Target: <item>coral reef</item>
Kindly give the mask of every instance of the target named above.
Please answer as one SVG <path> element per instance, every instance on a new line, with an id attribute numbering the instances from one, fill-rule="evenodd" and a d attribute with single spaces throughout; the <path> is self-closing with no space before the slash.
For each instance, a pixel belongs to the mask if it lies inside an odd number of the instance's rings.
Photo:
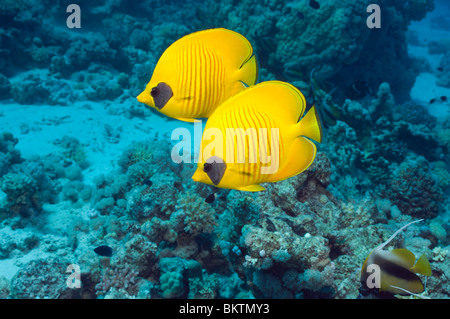
<path id="1" fill-rule="evenodd" d="M 439 71 L 438 76 L 438 80 L 437 84 L 444 87 L 450 87 L 450 76 L 448 75 L 450 70 L 450 51 L 445 53 L 445 54 L 442 58 L 439 66 L 441 71 Z"/>
<path id="2" fill-rule="evenodd" d="M 18 139 L 14 137 L 11 133 L 3 132 L 0 138 L 0 176 L 4 175 L 5 173 L 9 171 L 12 165 L 20 163 L 23 159 L 21 158 L 20 151 L 14 146 L 18 143 Z"/>
<path id="3" fill-rule="evenodd" d="M 60 259 L 54 258 L 42 259 L 34 260 L 29 263 L 21 270 L 17 273 L 11 281 L 11 295 L 13 298 L 24 299 L 68 299 L 77 298 L 79 291 L 75 289 L 68 288 L 66 284 L 67 275 L 65 273 L 69 263 Z"/>
<path id="4" fill-rule="evenodd" d="M 30 47 L 24 38 L 16 43 L 11 43 L 13 39 L 23 38 L 6 32 L 1 38 L 16 50 L 4 49 L 0 63 L 9 60 L 15 65 L 27 60 L 30 66 L 49 67 L 51 77 L 77 79 L 84 88 L 80 97 L 96 100 L 113 99 L 122 94 L 122 87 L 114 81 L 114 72 L 129 74 L 132 96 L 147 81 L 159 55 L 175 40 L 194 30 L 221 26 L 238 31 L 249 38 L 260 58 L 262 67 L 280 79 L 308 81 L 312 69 L 316 69 L 316 76 L 323 81 L 333 81 L 343 92 L 356 81 L 367 81 L 374 90 L 384 80 L 390 83 L 395 97 L 402 101 L 407 100 L 417 72 L 413 58 L 409 57 L 406 48 L 407 41 L 405 30 L 411 21 L 418 20 L 434 8 L 432 1 L 411 1 L 405 6 L 384 0 L 379 4 L 384 7 L 384 27 L 375 31 L 359 27 L 366 18 L 366 4 L 363 0 L 335 3 L 329 1 L 318 10 L 311 9 L 307 2 L 292 2 L 285 0 L 280 3 L 267 2 L 263 5 L 255 1 L 243 1 L 239 3 L 207 1 L 201 3 L 167 4 L 162 12 L 156 0 L 138 9 L 144 13 L 149 13 L 152 22 L 117 11 L 120 6 L 132 11 L 133 6 L 119 2 L 114 6 L 89 3 L 84 13 L 86 19 L 97 17 L 103 12 L 109 12 L 100 20 L 109 31 L 102 34 L 93 32 L 88 38 L 71 33 L 70 40 L 62 45 L 52 39 L 60 37 L 46 23 L 32 32 Z M 33 78 L 27 78 L 13 86 L 13 98 L 20 103 L 38 103 L 49 94 L 45 86 L 32 87 Z M 13 5 L 5 5 L 0 12 L 11 17 L 27 4 L 16 5 L 12 0 Z M 86 85 L 84 77 L 108 71 L 112 75 L 102 79 L 96 76 L 94 81 Z M 51 6 L 54 13 L 66 12 L 63 3 Z M 10 54 L 21 47 L 22 57 Z M 44 5 L 33 8 L 37 16 Z M 63 99 L 49 99 L 54 103 L 63 103 Z M 31 19 L 30 25 L 39 24 L 36 20 Z M 378 58 L 381 54 L 385 57 L 382 63 Z M 65 88 L 66 94 L 70 92 L 71 88 Z M 171 21 L 167 21 L 166 15 L 171 16 Z M 15 29 L 20 34 L 23 29 Z"/>
<path id="5" fill-rule="evenodd" d="M 63 170 L 59 176 L 64 181 L 62 202 L 86 203 L 76 209 L 80 219 L 76 224 L 75 249 L 66 256 L 82 268 L 82 289 L 76 294 L 85 298 L 226 298 L 252 297 L 261 298 L 355 298 L 358 294 L 358 275 L 350 276 L 382 237 L 387 238 L 401 224 L 413 218 L 436 216 L 435 198 L 424 206 L 417 204 L 417 199 L 426 200 L 440 195 L 435 182 L 429 179 L 430 169 L 425 158 L 421 159 L 421 169 L 411 174 L 407 161 L 399 165 L 398 174 L 392 178 L 392 191 L 385 200 L 376 200 L 369 195 L 361 196 L 357 189 L 350 200 L 343 201 L 328 190 L 332 182 L 333 165 L 325 152 L 319 152 L 313 165 L 305 172 L 282 182 L 266 185 L 267 192 L 254 193 L 220 190 L 212 204 L 203 200 L 210 191 L 204 186 L 185 181 L 184 176 L 190 176 L 195 168 L 191 165 L 166 165 L 164 161 L 153 161 L 159 156 L 167 156 L 171 146 L 158 140 L 148 140 L 124 150 L 119 173 L 98 177 L 93 188 L 76 179 L 71 181 Z M 74 298 L 62 287 L 48 285 L 37 290 L 24 290 L 29 275 L 42 276 L 42 272 L 26 271 L 35 267 L 62 267 L 54 261 L 36 261 L 26 264 L 24 272 L 19 271 L 10 283 L 11 297 L 18 298 Z M 15 244 L 12 238 L 5 236 L 1 247 L 11 247 L 1 253 L 10 256 L 19 246 L 23 253 L 36 248 L 36 238 L 25 237 Z M 111 258 L 92 256 L 93 251 L 85 249 L 100 240 L 112 246 L 114 252 Z M 447 235 L 440 222 L 429 223 L 429 233 L 436 242 L 445 242 Z M 402 185 L 394 183 L 401 178 L 407 181 L 416 178 L 406 195 Z M 429 291 L 433 294 L 436 284 L 428 284 Z M 420 190 L 430 190 L 423 196 L 416 194 Z M 397 219 L 384 225 L 388 217 Z M 443 262 L 437 256 L 433 263 Z M 366 241 L 362 247 L 359 237 Z M 424 188 L 425 183 L 431 183 L 429 188 Z"/>
<path id="6" fill-rule="evenodd" d="M 449 53 L 444 42 L 423 44 L 417 34 L 407 31 L 410 23 L 424 18 L 434 8 L 433 0 L 379 1 L 383 10 L 382 29 L 366 28 L 367 4 L 364 0 L 322 1 L 318 10 L 305 1 L 164 1 L 151 0 L 144 2 L 81 0 L 77 2 L 83 9 L 83 29 L 66 29 L 66 2 L 45 0 L 35 6 L 26 1 L 0 1 L 0 103 L 26 109 L 27 117 L 20 118 L 13 133 L 0 131 L 0 262 L 10 267 L 8 273 L 0 274 L 0 298 L 105 298 L 179 299 L 184 298 L 358 298 L 360 268 L 368 254 L 406 223 L 424 218 L 398 235 L 389 247 L 404 247 L 429 258 L 433 273 L 426 282 L 426 295 L 432 298 L 450 298 L 449 274 L 449 240 L 450 130 L 448 116 L 441 119 L 430 115 L 428 106 L 408 98 L 419 72 L 432 69 L 425 61 L 408 55 L 407 41 L 444 57 L 435 73 L 441 86 L 449 86 Z M 324 137 L 312 165 L 305 172 L 280 182 L 263 184 L 267 191 L 254 193 L 220 189 L 191 181 L 197 164 L 172 162 L 170 128 L 189 124 L 158 118 L 153 111 L 138 105 L 134 98 L 147 84 L 160 55 L 171 43 L 190 32 L 213 27 L 224 27 L 242 33 L 252 44 L 260 66 L 259 80 L 287 80 L 301 89 L 309 103 L 314 101 L 324 123 Z M 36 133 L 43 127 L 51 128 L 48 154 L 29 155 L 19 142 L 42 137 Z M 72 264 L 81 267 L 81 289 L 67 288 L 68 266 Z M 38 123 L 29 122 L 29 114 L 45 105 L 51 112 Z M 93 250 L 103 244 L 111 247 L 112 257 L 99 256 Z M 95 130 L 78 134 L 88 122 L 95 122 Z M 105 115 L 114 122 L 97 120 Z M 104 150 L 114 150 L 108 158 Z M 83 119 L 80 110 L 90 114 Z"/>
<path id="7" fill-rule="evenodd" d="M 318 10 L 311 10 L 306 2 L 287 3 L 283 7 L 287 12 L 279 19 L 279 9 L 274 4 L 270 14 L 264 14 L 254 9 L 254 23 L 246 24 L 243 20 L 249 18 L 235 14 L 229 16 L 231 26 L 254 38 L 257 44 L 261 43 L 262 55 L 268 54 L 267 61 L 270 71 L 275 74 L 293 72 L 304 75 L 296 79 L 306 81 L 312 69 L 316 68 L 316 76 L 323 80 L 330 80 L 344 90 L 358 80 L 366 81 L 375 87 L 387 80 L 393 88 L 397 98 L 403 101 L 407 99 L 416 72 L 411 66 L 412 59 L 408 57 L 404 30 L 410 21 L 418 19 L 433 8 L 433 1 L 416 1 L 406 8 L 388 1 L 383 1 L 379 4 L 387 11 L 383 16 L 384 27 L 374 32 L 370 29 L 357 27 L 366 19 L 366 3 L 362 1 L 329 2 Z M 270 53 L 263 51 L 265 46 L 259 39 L 271 39 Z M 244 2 L 239 7 L 241 13 L 250 11 L 251 2 Z M 382 63 L 378 57 L 381 55 L 386 56 Z M 299 12 L 303 15 L 304 19 L 298 19 Z M 302 41 L 291 41 L 300 37 Z"/>
<path id="8" fill-rule="evenodd" d="M 428 163 L 423 157 L 408 158 L 396 168 L 391 180 L 389 192 L 385 194 L 390 198 L 393 203 L 397 205 L 401 212 L 419 218 L 425 218 L 430 219 L 437 216 L 439 210 L 438 206 L 442 199 L 442 191 L 438 184 L 432 177 Z"/>

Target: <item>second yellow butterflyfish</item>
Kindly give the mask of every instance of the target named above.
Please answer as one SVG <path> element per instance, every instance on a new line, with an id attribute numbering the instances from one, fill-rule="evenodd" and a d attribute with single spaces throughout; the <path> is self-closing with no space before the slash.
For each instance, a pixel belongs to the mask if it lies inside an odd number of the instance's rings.
<path id="1" fill-rule="evenodd" d="M 304 116 L 306 104 L 303 94 L 295 87 L 285 82 L 277 81 L 267 81 L 251 87 L 225 101 L 208 119 L 203 133 L 200 149 L 197 170 L 192 177 L 194 181 L 201 182 L 222 188 L 235 189 L 246 191 L 259 191 L 265 189 L 260 184 L 266 182 L 276 182 L 299 174 L 310 166 L 316 155 L 316 146 L 311 140 L 321 142 L 322 132 L 320 121 L 314 105 Z"/>
<path id="2" fill-rule="evenodd" d="M 222 102 L 243 90 L 247 87 L 256 84 L 258 69 L 256 58 L 253 54 L 253 49 L 249 41 L 239 33 L 222 28 L 194 32 L 178 40 L 168 47 L 162 55 L 157 63 L 152 76 L 145 89 L 137 98 L 139 102 L 142 102 L 168 116 L 183 121 L 192 122 L 199 118 L 208 118 Z"/>

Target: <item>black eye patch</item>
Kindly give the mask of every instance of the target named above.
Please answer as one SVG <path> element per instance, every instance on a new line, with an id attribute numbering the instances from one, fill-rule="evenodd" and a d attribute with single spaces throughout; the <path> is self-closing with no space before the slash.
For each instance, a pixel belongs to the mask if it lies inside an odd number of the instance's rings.
<path id="1" fill-rule="evenodd" d="M 152 87 L 151 93 L 150 93 L 153 98 L 158 97 L 160 93 L 160 89 L 158 87 L 154 87 L 153 89 Z"/>
<path id="2" fill-rule="evenodd" d="M 208 173 L 209 172 L 210 172 L 213 167 L 213 164 L 209 163 L 205 163 L 204 166 L 204 172 Z"/>
<path id="3" fill-rule="evenodd" d="M 162 109 L 170 99 L 173 95 L 173 93 L 170 86 L 163 82 L 159 82 L 157 86 L 152 88 L 150 93 L 153 98 L 155 105 L 158 109 Z"/>
<path id="4" fill-rule="evenodd" d="M 226 163 L 220 158 L 216 156 L 213 156 L 207 160 L 203 167 L 204 172 L 206 173 L 213 183 L 214 185 L 218 185 L 223 177 L 225 173 L 226 169 Z"/>

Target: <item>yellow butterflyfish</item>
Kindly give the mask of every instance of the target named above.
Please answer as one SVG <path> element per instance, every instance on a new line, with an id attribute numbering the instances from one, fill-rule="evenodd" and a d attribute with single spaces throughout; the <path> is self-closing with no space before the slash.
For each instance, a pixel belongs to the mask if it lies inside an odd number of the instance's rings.
<path id="1" fill-rule="evenodd" d="M 200 145 L 200 149 L 197 170 L 192 177 L 194 181 L 201 182 L 222 188 L 235 189 L 246 191 L 256 191 L 265 190 L 259 183 L 280 181 L 299 174 L 310 166 L 316 155 L 316 146 L 310 139 L 320 143 L 322 138 L 321 124 L 314 106 L 302 117 L 305 111 L 306 103 L 304 96 L 297 88 L 285 82 L 277 81 L 267 81 L 251 87 L 225 101 L 207 120 Z"/>
<path id="2" fill-rule="evenodd" d="M 151 78 L 143 92 L 137 97 L 138 101 L 146 104 L 151 107 L 168 116 L 182 121 L 193 122 L 199 118 L 208 118 L 222 102 L 243 90 L 247 87 L 256 84 L 258 69 L 256 58 L 253 54 L 253 49 L 249 41 L 239 33 L 222 28 L 194 32 L 181 38 L 168 47 L 162 55 L 157 63 Z"/>

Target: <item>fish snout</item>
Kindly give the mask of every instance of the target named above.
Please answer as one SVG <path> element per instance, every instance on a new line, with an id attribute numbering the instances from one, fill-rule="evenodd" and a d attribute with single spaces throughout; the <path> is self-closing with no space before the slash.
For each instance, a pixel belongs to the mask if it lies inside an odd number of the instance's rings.
<path id="1" fill-rule="evenodd" d="M 198 170 L 197 169 L 192 177 L 192 180 L 196 182 L 201 182 L 201 172 Z"/>
<path id="2" fill-rule="evenodd" d="M 154 106 L 153 100 L 151 96 L 148 92 L 144 91 L 138 95 L 137 98 L 138 102 L 146 104 L 152 107 Z"/>

